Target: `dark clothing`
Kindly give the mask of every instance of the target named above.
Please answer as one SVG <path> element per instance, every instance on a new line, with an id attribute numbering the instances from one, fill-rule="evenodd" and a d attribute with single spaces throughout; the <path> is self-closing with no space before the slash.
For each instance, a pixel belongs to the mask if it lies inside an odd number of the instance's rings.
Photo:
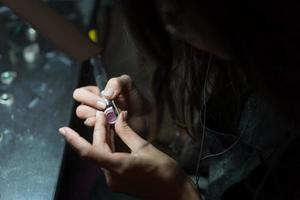
<path id="1" fill-rule="evenodd" d="M 261 92 L 250 95 L 246 103 L 241 116 L 239 131 L 240 138 L 235 138 L 236 143 L 227 151 L 219 155 L 208 157 L 202 161 L 202 165 L 206 166 L 206 173 L 200 178 L 199 185 L 206 200 L 235 199 L 287 199 L 291 200 L 300 198 L 297 181 L 300 180 L 300 141 L 298 135 L 298 126 L 296 118 L 292 111 L 288 112 L 282 109 L 277 109 L 279 106 L 274 104 L 275 100 Z M 211 129 L 206 132 L 205 156 L 215 153 L 215 149 L 219 148 L 225 136 L 215 133 Z M 194 156 L 198 156 L 197 152 Z"/>

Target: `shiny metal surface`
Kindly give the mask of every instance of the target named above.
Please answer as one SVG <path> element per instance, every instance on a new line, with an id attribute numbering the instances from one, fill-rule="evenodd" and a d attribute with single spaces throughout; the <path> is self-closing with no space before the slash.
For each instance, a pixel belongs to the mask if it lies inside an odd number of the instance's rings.
<path id="1" fill-rule="evenodd" d="M 39 58 L 30 63 L 25 61 L 22 54 L 25 47 L 31 44 L 26 35 L 26 30 L 29 27 L 16 17 L 12 17 L 6 10 L 5 16 L 0 14 L 0 74 L 9 71 L 15 72 L 18 75 L 8 84 L 0 82 L 0 95 L 7 94 L 3 98 L 12 96 L 14 100 L 10 106 L 4 105 L 0 103 L 0 200 L 40 200 L 53 199 L 55 192 L 64 151 L 64 140 L 58 133 L 58 128 L 68 124 L 70 119 L 73 105 L 72 92 L 76 86 L 78 81 L 80 66 L 62 53 L 55 50 L 53 46 L 38 36 L 37 41 L 40 47 Z M 9 74 L 5 74 L 5 79 Z"/>

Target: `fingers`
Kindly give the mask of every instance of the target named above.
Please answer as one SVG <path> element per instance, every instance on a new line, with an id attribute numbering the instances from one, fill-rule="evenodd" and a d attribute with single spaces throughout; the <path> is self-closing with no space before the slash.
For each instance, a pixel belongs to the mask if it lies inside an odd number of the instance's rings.
<path id="1" fill-rule="evenodd" d="M 115 98 L 120 95 L 121 92 L 124 92 L 132 90 L 135 87 L 133 82 L 130 76 L 126 75 L 122 75 L 122 76 L 115 78 L 110 79 L 107 83 L 106 87 L 105 88 L 101 93 L 105 98 L 110 99 L 110 100 Z"/>
<path id="2" fill-rule="evenodd" d="M 73 92 L 73 98 L 77 101 L 83 104 L 85 104 L 93 108 L 100 110 L 104 110 L 106 107 L 106 103 L 104 99 L 100 97 L 98 88 L 95 86 L 88 86 L 84 87 L 78 88 Z M 122 76 L 115 78 L 110 79 L 107 84 L 102 94 L 104 97 L 111 100 L 116 98 L 117 97 L 122 93 L 126 93 L 126 91 L 129 91 L 135 88 L 134 84 L 130 76 L 126 75 L 122 75 Z M 94 111 L 89 109 L 85 106 L 79 106 L 77 112 L 78 117 L 83 118 L 91 117 L 90 112 L 88 113 L 84 112 L 87 111 L 91 111 L 92 114 Z"/>
<path id="3" fill-rule="evenodd" d="M 77 88 L 73 93 L 73 98 L 77 101 L 99 110 L 104 110 L 106 107 L 106 103 L 104 99 L 100 97 L 98 88 L 95 86 L 87 86 L 85 87 Z M 134 88 L 134 84 L 130 76 L 126 75 L 122 75 L 122 76 L 115 78 L 110 79 L 107 84 L 103 92 L 102 93 L 105 98 L 110 99 L 114 99 L 121 94 L 121 92 L 125 93 L 124 92 L 132 90 Z M 90 114 L 85 112 L 85 110 L 93 111 L 84 106 L 79 106 L 77 112 L 78 117 L 82 118 L 86 118 L 91 116 Z"/>
<path id="4" fill-rule="evenodd" d="M 99 88 L 96 86 L 85 86 L 84 88 L 95 94 L 99 96 L 100 94 Z"/>
<path id="5" fill-rule="evenodd" d="M 119 167 L 123 161 L 123 160 L 127 159 L 128 155 L 123 153 L 113 154 L 106 150 L 108 146 L 104 144 L 100 145 L 92 145 L 83 138 L 76 132 L 70 128 L 66 127 L 64 127 L 59 129 L 59 132 L 64 136 L 66 140 L 78 153 L 81 157 L 88 158 L 95 161 L 101 166 L 106 168 L 110 170 L 114 170 L 119 168 Z M 100 136 L 101 137 L 103 131 L 99 130 L 100 135 L 96 135 L 98 134 L 97 132 L 95 136 L 99 138 L 95 140 L 102 140 L 98 137 Z M 103 119 L 99 118 L 99 125 L 100 125 L 102 120 Z"/>
<path id="6" fill-rule="evenodd" d="M 96 145 L 100 145 L 106 142 L 106 134 L 107 130 L 106 128 L 107 122 L 106 124 L 106 119 L 103 112 L 99 111 L 98 111 L 96 115 L 96 122 L 94 127 L 93 140 L 93 145 L 98 146 Z"/>
<path id="7" fill-rule="evenodd" d="M 77 101 L 95 108 L 102 110 L 106 108 L 106 104 L 103 98 L 102 98 L 98 95 L 97 94 L 92 92 L 90 88 L 92 87 L 93 86 L 88 86 L 89 88 L 85 87 L 79 88 L 74 90 L 73 94 L 73 98 Z M 94 88 L 93 90 L 95 90 Z"/>
<path id="8" fill-rule="evenodd" d="M 147 141 L 146 141 L 137 134 L 131 129 L 126 121 L 126 111 L 122 111 L 118 117 L 117 121 L 115 124 L 115 130 L 118 135 L 125 144 L 132 150 L 136 150 L 147 144 Z"/>
<path id="9" fill-rule="evenodd" d="M 76 114 L 80 119 L 84 119 L 88 118 L 93 117 L 96 115 L 97 110 L 89 106 L 85 105 L 79 105 L 76 110 Z"/>
<path id="10" fill-rule="evenodd" d="M 89 143 L 76 132 L 70 128 L 66 127 L 62 127 L 64 128 L 60 128 L 59 131 L 65 138 L 68 143 L 80 154 L 80 156 L 84 157 L 88 157 L 90 152 L 91 152 L 92 145 Z"/>
<path id="11" fill-rule="evenodd" d="M 92 117 L 87 118 L 84 122 L 85 125 L 89 127 L 93 127 L 95 125 L 96 121 L 96 117 L 94 116 Z"/>

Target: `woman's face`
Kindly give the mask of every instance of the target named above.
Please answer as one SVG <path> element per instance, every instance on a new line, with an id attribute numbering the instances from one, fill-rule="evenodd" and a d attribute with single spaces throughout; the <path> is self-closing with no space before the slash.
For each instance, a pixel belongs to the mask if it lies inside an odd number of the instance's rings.
<path id="1" fill-rule="evenodd" d="M 161 17 L 164 24 L 166 30 L 174 37 L 185 41 L 196 48 L 200 50 L 208 52 L 213 54 L 224 59 L 229 59 L 232 57 L 231 55 L 229 46 L 225 40 L 224 23 L 222 23 L 222 12 L 213 8 L 212 3 L 203 3 L 199 0 L 176 1 L 174 0 L 155 0 L 156 5 Z M 218 16 L 216 18 L 213 14 L 218 12 Z"/>

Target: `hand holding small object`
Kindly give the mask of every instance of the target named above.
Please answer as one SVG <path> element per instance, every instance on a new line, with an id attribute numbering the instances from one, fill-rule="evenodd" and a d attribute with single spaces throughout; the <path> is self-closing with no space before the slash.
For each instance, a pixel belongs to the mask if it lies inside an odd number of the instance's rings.
<path id="1" fill-rule="evenodd" d="M 88 86 L 79 88 L 75 90 L 73 94 L 73 98 L 77 101 L 81 103 L 76 110 L 76 114 L 79 118 L 84 119 L 87 126 L 93 127 L 96 120 L 95 116 L 97 110 L 104 111 L 106 108 L 106 99 L 114 101 L 121 110 L 127 110 L 129 113 L 128 122 L 136 132 L 140 133 L 145 130 L 145 119 L 139 117 L 149 113 L 151 109 L 150 103 L 140 94 L 130 76 L 126 75 L 122 75 L 122 76 L 110 79 L 107 84 L 104 90 L 100 93 L 99 89 L 95 86 Z"/>
<path id="2" fill-rule="evenodd" d="M 138 135 L 128 124 L 126 120 L 126 112 L 122 111 L 119 116 L 114 126 L 117 134 L 121 139 L 130 149 L 131 153 L 117 152 L 113 152 L 108 143 L 107 139 L 108 124 L 103 112 L 97 111 L 92 144 L 88 142 L 72 129 L 67 127 L 60 128 L 59 130 L 66 140 L 81 156 L 92 160 L 96 162 L 98 166 L 104 169 L 107 182 L 112 191 L 127 193 L 139 198 L 152 200 L 155 199 L 168 199 L 181 200 L 185 199 L 194 200 L 199 199 L 197 191 L 189 179 L 185 174 L 178 166 L 174 160 L 156 148 Z"/>

